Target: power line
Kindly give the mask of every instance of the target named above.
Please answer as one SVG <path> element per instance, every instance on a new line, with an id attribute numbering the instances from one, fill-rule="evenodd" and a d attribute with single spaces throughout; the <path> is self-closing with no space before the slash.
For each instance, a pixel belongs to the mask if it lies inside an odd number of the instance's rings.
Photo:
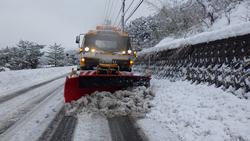
<path id="1" fill-rule="evenodd" d="M 104 10 L 104 14 L 106 14 L 107 4 L 107 0 L 105 0 L 105 5 Z"/>
<path id="2" fill-rule="evenodd" d="M 133 0 L 125 11 L 125 15 L 131 7 L 135 0 Z"/>
<path id="3" fill-rule="evenodd" d="M 121 13 L 122 9 L 122 7 L 121 7 L 117 16 L 116 17 L 113 25 L 116 25 L 118 19 Z"/>
<path id="4" fill-rule="evenodd" d="M 115 2 L 113 8 L 112 10 L 111 8 L 111 13 L 110 17 L 111 15 L 110 20 L 111 18 L 114 24 L 115 18 L 116 12 L 115 12 L 117 8 L 119 5 L 119 0 L 115 0 Z"/>
<path id="5" fill-rule="evenodd" d="M 122 13 L 121 22 L 122 26 L 121 24 L 122 30 L 122 32 L 124 32 L 125 26 L 124 18 L 125 16 L 125 12 L 124 14 L 125 10 L 125 1 L 127 0 L 123 0 L 122 5 Z"/>
<path id="6" fill-rule="evenodd" d="M 114 0 L 110 0 L 113 1 L 111 3 L 111 7 L 109 8 L 110 10 L 109 9 L 108 19 L 111 20 L 111 16 L 112 12 L 111 14 L 114 3 Z"/>
<path id="7" fill-rule="evenodd" d="M 136 0 L 133 0 L 125 11 L 124 14 L 126 14 L 128 12 L 132 5 L 135 1 Z M 121 25 L 121 21 L 120 21 L 117 26 L 119 27 Z M 122 11 L 122 8 L 121 9 Z"/>
<path id="8" fill-rule="evenodd" d="M 103 20 L 106 20 L 106 15 L 107 3 L 109 1 L 105 0 L 105 4 L 104 13 L 104 17 L 105 19 Z"/>
<path id="9" fill-rule="evenodd" d="M 132 16 L 137 10 L 141 5 L 142 4 L 144 0 L 141 0 L 138 4 L 130 14 L 126 19 L 125 22 L 126 23 Z"/>
<path id="10" fill-rule="evenodd" d="M 109 2 L 107 2 L 107 6 L 105 14 L 105 20 L 107 20 L 108 16 L 109 8 L 110 4 L 110 0 L 106 0 Z"/>

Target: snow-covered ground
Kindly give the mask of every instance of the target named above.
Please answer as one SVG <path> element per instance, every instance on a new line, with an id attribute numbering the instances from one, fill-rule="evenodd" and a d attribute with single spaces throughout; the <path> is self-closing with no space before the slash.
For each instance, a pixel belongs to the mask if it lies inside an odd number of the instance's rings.
<path id="1" fill-rule="evenodd" d="M 72 67 L 59 67 L 55 68 L 50 68 L 32 69 L 26 70 L 10 71 L 0 72 L 0 97 L 7 94 L 12 92 L 17 91 L 24 88 L 47 81 L 60 76 L 65 75 L 71 71 Z"/>
<path id="2" fill-rule="evenodd" d="M 245 99 L 240 99 L 233 95 L 213 86 L 191 84 L 187 81 L 181 81 L 171 82 L 168 80 L 160 80 L 152 79 L 152 89 L 156 96 L 153 102 L 154 107 L 152 108 L 151 112 L 147 114 L 146 118 L 138 121 L 138 123 L 144 130 L 144 131 L 148 136 L 151 141 L 161 141 L 170 140 L 172 141 L 178 139 L 185 141 L 250 141 L 250 101 Z"/>

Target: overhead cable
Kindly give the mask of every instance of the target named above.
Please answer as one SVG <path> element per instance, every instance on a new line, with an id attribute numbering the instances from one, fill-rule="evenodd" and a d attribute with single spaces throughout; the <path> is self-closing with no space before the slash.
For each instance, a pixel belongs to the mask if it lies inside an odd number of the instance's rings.
<path id="1" fill-rule="evenodd" d="M 141 0 L 138 4 L 130 14 L 126 19 L 125 22 L 126 23 L 133 15 L 141 5 L 142 4 L 144 0 Z"/>

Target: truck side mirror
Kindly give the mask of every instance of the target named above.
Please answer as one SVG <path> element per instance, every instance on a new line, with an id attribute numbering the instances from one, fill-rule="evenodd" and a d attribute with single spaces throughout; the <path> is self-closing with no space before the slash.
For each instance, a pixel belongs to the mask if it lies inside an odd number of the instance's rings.
<path id="1" fill-rule="evenodd" d="M 80 36 L 76 36 L 76 41 L 75 41 L 78 45 L 80 42 Z"/>

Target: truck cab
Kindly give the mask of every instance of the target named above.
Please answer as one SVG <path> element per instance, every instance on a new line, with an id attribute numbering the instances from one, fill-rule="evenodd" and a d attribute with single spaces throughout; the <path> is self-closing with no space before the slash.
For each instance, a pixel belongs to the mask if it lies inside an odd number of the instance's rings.
<path id="1" fill-rule="evenodd" d="M 83 70 L 92 70 L 99 66 L 112 66 L 116 65 L 120 72 L 121 71 L 131 71 L 136 52 L 132 50 L 131 46 L 130 39 L 127 33 L 123 32 L 116 28 L 109 26 L 99 26 L 95 29 L 97 30 L 92 30 L 85 34 L 80 46 L 80 69 Z M 80 38 L 78 35 L 76 43 L 80 43 Z"/>

